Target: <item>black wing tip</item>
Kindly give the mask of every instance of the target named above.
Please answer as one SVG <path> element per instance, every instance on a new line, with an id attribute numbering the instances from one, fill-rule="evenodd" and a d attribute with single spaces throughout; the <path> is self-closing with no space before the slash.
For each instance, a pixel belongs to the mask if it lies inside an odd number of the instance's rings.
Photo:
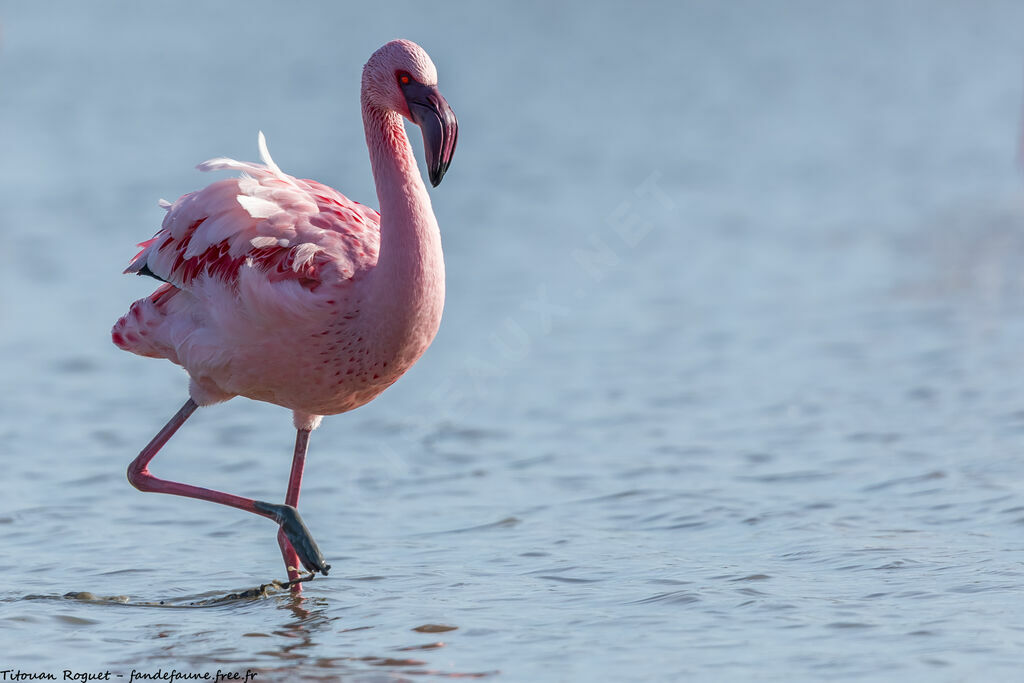
<path id="1" fill-rule="evenodd" d="M 162 282 L 168 282 L 156 274 L 148 267 L 148 264 L 144 264 L 137 272 L 138 275 L 143 276 L 148 276 L 158 280 Z"/>

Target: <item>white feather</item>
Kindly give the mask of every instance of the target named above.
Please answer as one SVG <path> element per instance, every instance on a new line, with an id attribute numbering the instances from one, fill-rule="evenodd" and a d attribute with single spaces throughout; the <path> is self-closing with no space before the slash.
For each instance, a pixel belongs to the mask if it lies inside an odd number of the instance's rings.
<path id="1" fill-rule="evenodd" d="M 248 170 L 252 165 L 245 162 L 240 162 L 231 158 L 218 157 L 202 162 L 196 166 L 197 169 L 204 172 L 227 169 L 236 170 Z"/>
<path id="2" fill-rule="evenodd" d="M 283 173 L 273 160 L 269 152 L 265 137 L 261 129 L 258 133 L 258 148 L 261 161 L 276 175 L 281 176 Z"/>
<path id="3" fill-rule="evenodd" d="M 267 218 L 277 213 L 281 210 L 277 204 L 268 200 L 242 194 L 238 194 L 236 198 L 238 202 L 249 214 L 253 218 Z"/>
<path id="4" fill-rule="evenodd" d="M 262 131 L 258 131 L 258 147 L 260 158 L 266 167 L 275 175 L 282 180 L 286 181 L 290 185 L 297 187 L 294 181 L 278 167 L 270 155 L 267 145 L 265 137 Z"/>
<path id="5" fill-rule="evenodd" d="M 243 194 L 254 197 L 260 196 L 260 194 L 263 189 L 258 180 L 246 173 L 242 173 L 238 180 L 238 189 L 241 194 Z"/>
<path id="6" fill-rule="evenodd" d="M 292 269 L 297 272 L 311 262 L 320 249 L 316 244 L 310 243 L 304 243 L 295 248 Z"/>
<path id="7" fill-rule="evenodd" d="M 253 248 L 258 249 L 265 247 L 274 246 L 288 247 L 289 243 L 288 239 L 279 239 L 272 236 L 258 236 L 250 239 L 250 244 Z"/>

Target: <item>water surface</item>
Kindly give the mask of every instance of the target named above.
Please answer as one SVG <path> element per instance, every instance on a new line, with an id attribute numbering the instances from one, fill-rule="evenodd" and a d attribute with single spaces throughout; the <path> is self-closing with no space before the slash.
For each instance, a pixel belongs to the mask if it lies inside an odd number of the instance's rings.
<path id="1" fill-rule="evenodd" d="M 1024 9 L 1017 3 L 790 3 L 660 7 L 416 5 L 371 9 L 307 3 L 126 4 L 22 3 L 0 7 L 0 233 L 3 495 L 0 504 L 0 667 L 35 671 L 258 671 L 264 680 L 410 680 L 469 675 L 508 680 L 973 680 L 1014 678 L 1023 666 L 1024 284 L 1024 200 L 1016 165 Z M 433 200 L 445 240 L 449 295 L 441 334 L 420 364 L 373 405 L 327 421 L 313 436 L 301 508 L 334 570 L 295 600 L 285 594 L 229 598 L 283 575 L 272 525 L 199 502 L 138 493 L 125 482 L 124 467 L 185 399 L 185 380 L 177 367 L 121 353 L 108 342 L 109 325 L 153 285 L 118 273 L 161 220 L 156 199 L 171 199 L 208 181 L 191 166 L 214 155 L 255 158 L 256 130 L 265 130 L 276 160 L 287 172 L 322 180 L 375 206 L 357 104 L 359 68 L 373 49 L 396 35 L 415 39 L 431 52 L 460 123 L 459 154 Z M 283 496 L 294 435 L 286 410 L 239 399 L 198 413 L 153 464 L 158 475 L 271 500 Z"/>

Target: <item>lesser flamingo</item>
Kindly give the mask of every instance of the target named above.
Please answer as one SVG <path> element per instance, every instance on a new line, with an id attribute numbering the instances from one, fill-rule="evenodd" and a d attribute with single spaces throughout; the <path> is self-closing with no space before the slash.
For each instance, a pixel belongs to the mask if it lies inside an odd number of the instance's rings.
<path id="1" fill-rule="evenodd" d="M 380 208 L 380 214 L 319 183 L 286 175 L 270 158 L 262 132 L 258 138 L 262 165 L 217 157 L 198 166 L 201 171 L 236 169 L 242 177 L 218 181 L 163 206 L 167 212 L 159 232 L 144 244 L 125 272 L 151 276 L 165 282 L 149 297 L 136 301 L 112 329 L 112 341 L 121 348 L 143 356 L 165 358 L 183 367 L 189 375 L 189 399 L 128 467 L 128 479 L 139 490 L 191 497 L 238 508 L 272 519 L 280 526 L 278 538 L 292 590 L 300 591 L 302 581 L 330 569 L 296 509 L 309 437 L 324 416 L 347 412 L 369 402 L 392 384 L 420 358 L 438 331 L 444 300 L 444 269 L 440 232 L 403 125 L 403 116 L 421 127 L 430 182 L 437 187 L 449 167 L 458 137 L 455 114 L 438 91 L 436 69 L 426 52 L 413 42 L 396 39 L 377 50 L 363 68 L 361 94 L 362 119 Z M 284 504 L 270 503 L 154 477 L 147 467 L 159 450 L 198 407 L 222 402 L 238 395 L 290 408 L 297 434 Z"/>

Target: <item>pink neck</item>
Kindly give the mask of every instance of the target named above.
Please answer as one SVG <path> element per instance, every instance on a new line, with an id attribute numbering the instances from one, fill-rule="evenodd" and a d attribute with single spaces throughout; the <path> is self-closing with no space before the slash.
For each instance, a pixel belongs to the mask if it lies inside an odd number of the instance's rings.
<path id="1" fill-rule="evenodd" d="M 375 295 L 381 308 L 390 308 L 406 332 L 416 332 L 416 336 L 433 336 L 439 322 L 444 293 L 444 267 L 439 230 L 430 201 L 404 128 L 401 114 L 370 105 L 363 99 L 362 110 L 365 132 L 380 207 L 381 221 L 381 241 L 378 262 L 374 269 Z"/>

